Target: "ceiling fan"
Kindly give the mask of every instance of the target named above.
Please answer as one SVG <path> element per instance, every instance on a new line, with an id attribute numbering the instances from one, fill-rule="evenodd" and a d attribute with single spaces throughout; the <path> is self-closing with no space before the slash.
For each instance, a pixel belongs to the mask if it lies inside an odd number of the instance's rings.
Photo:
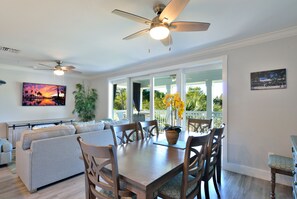
<path id="1" fill-rule="evenodd" d="M 75 67 L 70 65 L 68 66 L 62 66 L 63 61 L 57 60 L 55 61 L 57 65 L 55 66 L 50 66 L 43 64 L 39 63 L 39 65 L 47 67 L 48 68 L 37 68 L 35 67 L 36 70 L 50 70 L 54 71 L 54 74 L 59 76 L 64 75 L 65 72 L 68 72 L 81 74 L 81 72 L 75 70 L 74 71 Z"/>
<path id="2" fill-rule="evenodd" d="M 151 20 L 131 13 L 116 9 L 111 12 L 118 15 L 140 23 L 143 23 L 150 26 L 150 27 L 139 31 L 128 36 L 122 39 L 127 40 L 132 39 L 143 35 L 148 32 L 153 39 L 160 40 L 165 46 L 172 45 L 172 39 L 169 31 L 176 32 L 199 31 L 206 31 L 209 27 L 211 23 L 198 22 L 178 21 L 174 21 L 178 16 L 190 0 L 171 0 L 167 6 L 163 4 L 156 4 L 153 9 L 157 16 Z"/>

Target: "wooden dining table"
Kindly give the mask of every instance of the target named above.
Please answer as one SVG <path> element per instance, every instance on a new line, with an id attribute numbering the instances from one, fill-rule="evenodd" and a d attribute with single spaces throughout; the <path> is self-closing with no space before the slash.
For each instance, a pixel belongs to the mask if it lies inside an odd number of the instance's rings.
<path id="1" fill-rule="evenodd" d="M 137 195 L 137 198 L 146 199 L 152 199 L 156 197 L 157 191 L 160 187 L 177 174 L 182 171 L 184 159 L 186 140 L 189 134 L 187 133 L 181 133 L 179 139 L 177 148 L 174 146 L 168 146 L 157 144 L 158 142 L 163 143 L 166 139 L 164 135 L 155 136 L 151 138 L 134 142 L 132 143 L 117 146 L 117 150 L 118 166 L 120 178 L 124 183 L 127 189 L 133 192 Z"/>
<path id="2" fill-rule="evenodd" d="M 186 141 L 189 135 L 197 136 L 201 136 L 204 134 L 199 134 L 192 132 L 180 132 L 178 143 L 175 145 L 168 145 L 164 134 L 126 144 L 117 146 L 117 152 L 118 168 L 120 179 L 123 183 L 124 187 L 137 195 L 137 198 L 144 199 L 151 199 L 156 198 L 158 189 L 172 178 L 183 170 L 184 157 L 186 144 Z M 88 199 L 88 194 L 86 191 L 86 196 Z"/>

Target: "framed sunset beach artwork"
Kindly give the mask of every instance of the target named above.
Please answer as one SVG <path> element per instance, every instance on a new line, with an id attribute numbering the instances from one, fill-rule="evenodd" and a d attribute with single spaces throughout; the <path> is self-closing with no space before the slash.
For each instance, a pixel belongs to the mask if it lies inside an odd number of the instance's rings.
<path id="1" fill-rule="evenodd" d="M 22 106 L 64 106 L 66 101 L 66 86 L 58 85 L 46 84 L 42 84 L 23 82 L 22 97 Z"/>

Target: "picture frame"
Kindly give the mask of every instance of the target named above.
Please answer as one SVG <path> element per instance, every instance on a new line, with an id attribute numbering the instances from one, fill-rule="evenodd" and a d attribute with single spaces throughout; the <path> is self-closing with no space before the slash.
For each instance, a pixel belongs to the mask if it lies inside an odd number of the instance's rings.
<path id="1" fill-rule="evenodd" d="M 251 90 L 258 90 L 277 89 L 283 89 L 287 88 L 287 77 L 286 70 L 284 67 L 283 69 L 269 70 L 268 71 L 252 72 L 250 76 L 251 88 Z"/>
<path id="2" fill-rule="evenodd" d="M 31 83 L 27 82 L 23 82 L 22 91 L 22 106 L 65 106 L 66 102 L 66 86 L 61 85 L 47 84 Z"/>

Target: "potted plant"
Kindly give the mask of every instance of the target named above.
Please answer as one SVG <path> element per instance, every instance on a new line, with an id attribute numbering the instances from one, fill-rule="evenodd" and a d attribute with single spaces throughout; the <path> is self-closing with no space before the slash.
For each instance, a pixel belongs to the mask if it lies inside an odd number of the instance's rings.
<path id="1" fill-rule="evenodd" d="M 74 109 L 72 113 L 77 113 L 79 118 L 84 122 L 92 120 L 95 118 L 96 103 L 98 96 L 97 91 L 98 90 L 94 89 L 85 88 L 84 84 L 76 84 L 76 91 L 73 92 L 75 100 L 75 105 Z"/>
<path id="2" fill-rule="evenodd" d="M 164 130 L 165 130 L 166 138 L 169 144 L 176 144 L 177 140 L 178 140 L 179 134 L 181 131 L 181 126 L 176 126 L 176 120 L 179 119 L 183 119 L 183 114 L 185 106 L 184 102 L 182 101 L 180 96 L 179 93 L 174 93 L 176 94 L 166 94 L 163 100 L 164 105 L 165 103 L 166 108 L 170 108 L 171 122 L 171 124 L 166 124 Z"/>

